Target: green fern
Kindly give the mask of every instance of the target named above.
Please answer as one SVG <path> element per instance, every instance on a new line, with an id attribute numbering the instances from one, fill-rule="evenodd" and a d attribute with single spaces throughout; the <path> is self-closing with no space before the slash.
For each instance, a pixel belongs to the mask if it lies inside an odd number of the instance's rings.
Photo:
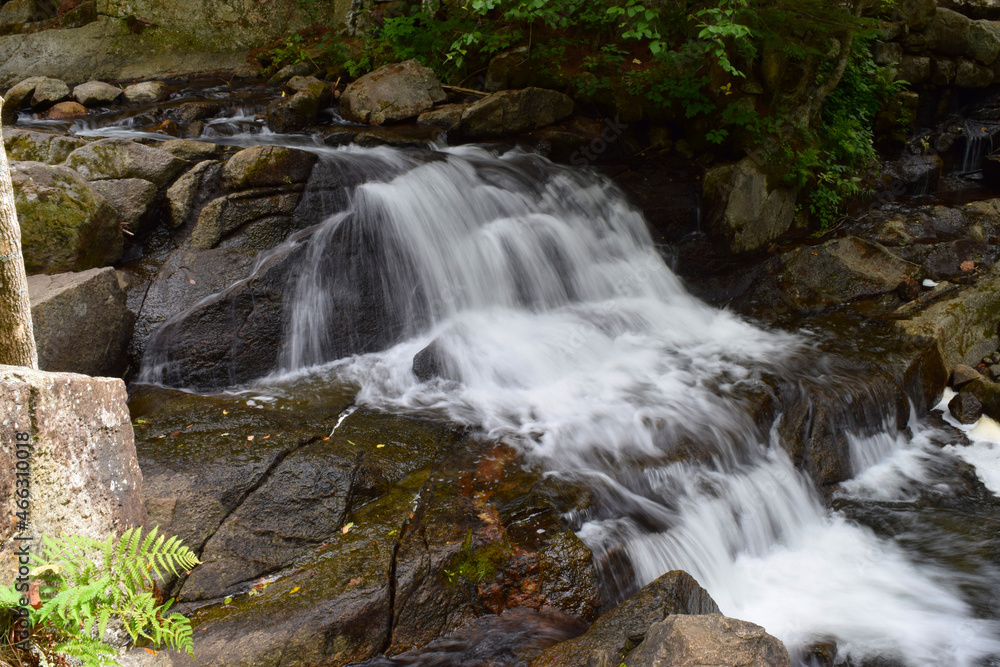
<path id="1" fill-rule="evenodd" d="M 33 577 L 38 586 L 40 607 L 28 610 L 34 636 L 47 639 L 35 642 L 40 649 L 79 660 L 86 667 L 100 667 L 117 664 L 115 649 L 102 640 L 110 622 L 117 619 L 134 643 L 142 639 L 157 647 L 163 646 L 193 655 L 193 638 L 189 619 L 178 613 L 167 614 L 173 600 L 161 601 L 154 580 L 181 575 L 201 562 L 176 536 L 168 538 L 154 529 L 144 536 L 141 528 L 127 529 L 120 537 L 110 536 L 102 540 L 77 535 L 58 538 L 44 537 L 41 556 L 34 558 Z M 0 588 L 0 605 L 17 606 L 21 595 L 12 587 Z"/>

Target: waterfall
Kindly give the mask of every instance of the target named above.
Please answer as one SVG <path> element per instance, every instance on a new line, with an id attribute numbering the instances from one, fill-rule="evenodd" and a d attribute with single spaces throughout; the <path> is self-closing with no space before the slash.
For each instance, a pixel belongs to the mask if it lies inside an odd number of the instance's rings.
<path id="1" fill-rule="evenodd" d="M 994 147 L 992 133 L 980 124 L 972 121 L 965 121 L 965 146 L 960 173 L 965 174 L 981 171 L 983 161 L 987 155 L 992 154 Z"/>
<path id="2" fill-rule="evenodd" d="M 287 327 L 276 384 L 292 374 L 351 381 L 361 387 L 357 402 L 382 409 L 443 415 L 519 447 L 549 474 L 588 486 L 595 501 L 567 519 L 600 560 L 605 553 L 625 551 L 634 571 L 633 580 L 613 580 L 622 596 L 671 569 L 686 569 L 704 585 L 727 614 L 759 623 L 798 652 L 811 642 L 833 640 L 853 660 L 884 656 L 912 665 L 972 665 L 983 656 L 1000 654 L 998 624 L 976 617 L 955 575 L 907 553 L 902 546 L 826 508 L 811 480 L 787 456 L 778 421 L 763 425 L 753 416 L 773 377 L 837 384 L 837 366 L 824 360 L 805 336 L 766 330 L 692 297 L 656 251 L 643 218 L 610 181 L 594 173 L 557 166 L 533 154 L 465 147 L 432 151 L 422 156 L 390 149 L 321 152 L 326 163 L 390 156 L 402 165 L 356 185 L 311 236 L 298 273 L 287 289 Z M 913 444 L 896 429 L 895 407 L 887 397 L 858 395 L 871 418 L 845 425 L 852 473 L 862 475 Z M 329 332 L 345 316 L 340 291 L 357 287 L 342 277 L 358 277 L 369 312 L 378 315 L 384 344 L 376 351 L 345 356 L 343 344 Z"/>

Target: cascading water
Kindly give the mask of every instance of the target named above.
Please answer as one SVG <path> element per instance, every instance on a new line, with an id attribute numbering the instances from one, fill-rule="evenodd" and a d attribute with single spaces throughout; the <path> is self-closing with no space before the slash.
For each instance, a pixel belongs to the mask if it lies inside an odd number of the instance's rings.
<path id="1" fill-rule="evenodd" d="M 778 429 L 756 423 L 753 398 L 768 376 L 833 373 L 821 360 L 803 365 L 799 355 L 810 348 L 803 337 L 767 331 L 691 297 L 654 249 L 643 219 L 606 178 L 553 165 L 539 156 L 466 147 L 422 155 L 382 149 L 372 152 L 318 150 L 327 162 L 397 159 L 400 165 L 350 189 L 346 202 L 312 234 L 302 267 L 288 293 L 288 326 L 277 383 L 290 374 L 346 378 L 360 385 L 359 402 L 393 411 L 433 411 L 515 444 L 553 475 L 590 487 L 595 499 L 590 508 L 568 518 L 597 556 L 623 549 L 632 565 L 635 580 L 619 582 L 621 595 L 671 569 L 686 569 L 706 587 L 726 614 L 760 623 L 798 652 L 812 642 L 832 640 L 854 660 L 877 656 L 899 659 L 910 665 L 971 665 L 984 656 L 1000 654 L 997 623 L 977 618 L 955 577 L 935 564 L 911 557 L 900 545 L 824 507 L 812 483 L 787 457 Z M 390 319 L 387 349 L 345 358 L 327 332 L 340 313 L 331 264 L 362 263 L 375 279 L 373 308 Z M 871 402 L 872 423 L 845 425 L 854 472 L 863 475 L 917 440 L 895 432 L 895 406 L 879 397 L 861 396 Z M 863 479 L 844 493 L 864 494 Z M 414 373 L 415 361 L 430 372 Z"/>
<path id="2" fill-rule="evenodd" d="M 965 174 L 981 171 L 984 158 L 994 152 L 993 134 L 979 123 L 972 121 L 965 121 L 965 149 L 960 173 Z"/>

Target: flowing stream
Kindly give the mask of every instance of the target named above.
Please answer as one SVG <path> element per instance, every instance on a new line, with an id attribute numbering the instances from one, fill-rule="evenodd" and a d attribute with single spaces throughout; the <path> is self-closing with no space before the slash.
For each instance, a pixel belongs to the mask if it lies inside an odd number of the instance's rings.
<path id="1" fill-rule="evenodd" d="M 912 546 L 915 538 L 888 538 L 825 503 L 811 481 L 786 456 L 778 429 L 756 423 L 752 398 L 768 377 L 849 384 L 804 335 L 764 330 L 727 311 L 710 307 L 691 296 L 655 250 L 643 219 L 609 180 L 589 172 L 560 167 L 529 153 L 469 147 L 420 151 L 314 148 L 331 174 L 358 174 L 343 196 L 317 202 L 324 218 L 308 239 L 306 258 L 287 291 L 288 323 L 279 373 L 263 381 L 277 385 L 300 375 L 352 380 L 362 387 L 357 402 L 391 411 L 443 414 L 519 447 L 552 475 L 593 490 L 594 503 L 568 519 L 599 559 L 617 550 L 626 554 L 632 568 L 608 573 L 606 584 L 624 594 L 672 569 L 685 569 L 705 586 L 727 615 L 756 622 L 786 642 L 800 661 L 810 643 L 833 641 L 854 661 L 880 656 L 915 665 L 975 665 L 1000 653 L 1000 624 L 977 600 L 996 598 L 1000 563 L 960 571 Z M 930 444 L 936 431 L 912 415 L 908 432 L 896 430 L 895 404 L 877 393 L 860 397 L 870 418 L 842 425 L 850 438 L 854 478 L 838 491 L 842 498 L 901 503 L 918 488 L 934 485 L 935 462 L 954 455 Z M 340 315 L 328 268 L 333 260 L 363 262 L 378 275 L 377 308 L 392 320 L 388 348 L 340 359 L 327 331 Z M 998 473 L 990 439 L 984 436 L 979 454 L 983 475 Z M 155 350 L 147 354 L 145 380 L 155 380 Z M 414 374 L 414 358 L 433 372 Z M 964 549 L 957 541 L 941 548 Z"/>

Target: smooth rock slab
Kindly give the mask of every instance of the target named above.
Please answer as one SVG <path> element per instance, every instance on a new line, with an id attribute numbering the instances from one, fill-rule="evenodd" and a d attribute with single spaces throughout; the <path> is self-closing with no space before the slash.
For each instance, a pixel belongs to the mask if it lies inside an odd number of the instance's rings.
<path id="1" fill-rule="evenodd" d="M 64 164 L 77 171 L 86 179 L 94 180 L 138 178 L 152 182 L 158 187 L 164 187 L 186 167 L 189 163 L 161 149 L 148 146 L 126 139 L 116 138 L 109 138 L 96 141 L 74 151 L 69 155 Z"/>
<path id="2" fill-rule="evenodd" d="M 145 524 L 147 515 L 140 498 L 142 477 L 137 460 L 124 383 L 120 379 L 97 378 L 65 373 L 51 373 L 19 367 L 0 366 L 0 537 L 0 585 L 7 585 L 16 569 L 12 539 L 16 528 L 12 496 L 15 480 L 15 432 L 31 432 L 34 447 L 31 462 L 30 488 L 32 497 L 30 534 L 34 536 L 79 534 L 101 539 L 112 533 L 120 533 L 129 527 Z"/>
<path id="3" fill-rule="evenodd" d="M 698 667 L 729 665 L 743 667 L 790 667 L 791 663 L 787 650 L 780 640 L 770 635 L 761 627 L 752 623 L 725 617 L 720 614 L 697 616 L 672 616 L 650 627 L 645 639 L 625 660 L 626 667 Z"/>
<path id="4" fill-rule="evenodd" d="M 527 88 L 519 90 L 508 90 L 495 93 L 471 105 L 463 111 L 462 118 L 457 131 L 466 138 L 491 138 L 523 132 L 546 126 L 571 115 L 574 108 L 573 100 L 560 92 L 541 88 Z"/>
<path id="5" fill-rule="evenodd" d="M 121 290 L 114 268 L 106 267 L 75 273 L 29 276 L 28 285 L 40 368 L 49 371 L 71 372 L 97 376 L 121 376 L 127 368 L 126 350 L 133 331 L 135 316 L 127 309 L 125 293 Z M 86 336 L 87 344 L 81 346 L 81 336 Z"/>

